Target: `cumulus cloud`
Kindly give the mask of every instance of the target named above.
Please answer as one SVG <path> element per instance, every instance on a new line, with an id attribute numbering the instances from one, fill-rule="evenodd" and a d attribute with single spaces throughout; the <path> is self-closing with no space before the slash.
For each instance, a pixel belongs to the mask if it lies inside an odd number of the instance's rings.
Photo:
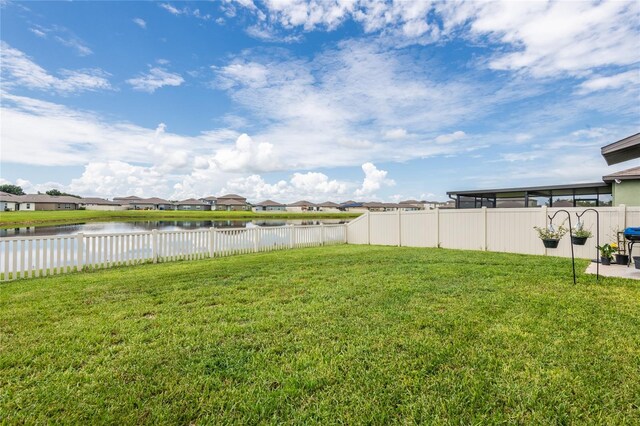
<path id="1" fill-rule="evenodd" d="M 295 173 L 291 179 L 291 184 L 295 189 L 304 194 L 309 194 L 313 196 L 320 194 L 325 195 L 333 195 L 344 194 L 347 189 L 347 184 L 336 180 L 330 180 L 328 176 L 322 173 L 314 172 L 309 172 L 304 174 L 300 173 Z"/>
<path id="2" fill-rule="evenodd" d="M 12 47 L 4 41 L 0 41 L 1 72 L 3 77 L 4 83 L 7 87 L 22 87 L 55 92 L 63 94 L 85 91 L 108 90 L 111 86 L 108 80 L 109 74 L 99 69 L 71 70 L 59 70 L 59 77 L 50 74 L 21 51 Z"/>
<path id="3" fill-rule="evenodd" d="M 384 186 L 395 186 L 395 181 L 387 178 L 388 171 L 380 170 L 372 163 L 366 163 L 362 165 L 362 169 L 365 174 L 365 177 L 360 188 L 354 192 L 356 196 L 365 196 L 374 194 L 377 191 Z"/>
<path id="4" fill-rule="evenodd" d="M 156 90 L 165 86 L 174 86 L 174 87 L 182 85 L 184 81 L 183 77 L 179 74 L 170 72 L 163 68 L 157 67 L 153 67 L 145 74 L 143 73 L 136 77 L 126 80 L 128 84 L 132 86 L 134 90 L 143 91 L 149 93 L 155 92 Z"/>
<path id="5" fill-rule="evenodd" d="M 253 141 L 247 134 L 242 134 L 237 139 L 233 147 L 221 149 L 214 155 L 213 160 L 221 170 L 229 172 L 239 172 L 274 170 L 277 166 L 276 161 L 276 157 L 273 151 L 273 145 L 269 143 L 263 142 L 258 143 Z"/>
<path id="6" fill-rule="evenodd" d="M 136 166 L 122 161 L 110 161 L 106 162 L 91 162 L 86 165 L 83 173 L 78 179 L 73 179 L 68 187 L 69 191 L 87 196 L 104 196 L 108 197 L 132 195 L 144 197 L 156 196 L 167 192 L 168 183 L 166 175 L 153 167 Z"/>

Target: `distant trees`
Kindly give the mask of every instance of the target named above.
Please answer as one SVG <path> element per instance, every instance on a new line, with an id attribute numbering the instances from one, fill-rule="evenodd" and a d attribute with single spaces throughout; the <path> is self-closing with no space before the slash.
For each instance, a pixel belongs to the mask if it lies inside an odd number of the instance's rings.
<path id="1" fill-rule="evenodd" d="M 48 195 L 53 196 L 69 196 L 77 198 L 81 198 L 80 196 L 68 193 L 62 192 L 57 189 L 51 189 L 51 190 L 44 192 Z"/>
<path id="2" fill-rule="evenodd" d="M 8 184 L 4 184 L 0 185 L 0 191 L 11 194 L 16 195 L 25 195 L 25 194 L 23 190 L 20 186 Z"/>

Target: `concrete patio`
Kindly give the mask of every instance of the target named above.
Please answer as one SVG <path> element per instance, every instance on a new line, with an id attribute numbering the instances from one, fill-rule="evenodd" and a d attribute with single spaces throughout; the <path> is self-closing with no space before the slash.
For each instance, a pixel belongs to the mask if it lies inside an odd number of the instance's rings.
<path id="1" fill-rule="evenodd" d="M 608 265 L 600 265 L 600 275 L 607 277 L 623 278 L 640 280 L 640 269 L 635 269 L 633 261 L 630 266 L 614 264 Z M 585 272 L 585 273 L 590 274 L 596 274 L 597 264 L 594 262 L 590 263 Z"/>

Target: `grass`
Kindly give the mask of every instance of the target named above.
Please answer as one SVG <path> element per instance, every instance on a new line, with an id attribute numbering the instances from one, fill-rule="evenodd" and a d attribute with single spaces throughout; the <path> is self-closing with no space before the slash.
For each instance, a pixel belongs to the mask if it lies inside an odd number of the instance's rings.
<path id="1" fill-rule="evenodd" d="M 501 423 L 508 424 L 640 424 L 640 283 L 606 278 L 596 284 L 593 276 L 580 275 L 577 287 L 572 284 L 569 259 L 453 250 L 358 246 L 336 246 L 187 262 L 141 266 L 0 284 L 0 417 L 3 423 L 234 424 L 383 424 L 394 423 L 471 424 Z M 581 272 L 587 262 L 578 261 Z"/>
<path id="2" fill-rule="evenodd" d="M 340 219 L 357 217 L 361 213 L 297 213 L 285 212 L 281 213 L 275 212 L 258 213 L 250 211 L 241 212 L 230 211 L 155 211 L 149 210 L 108 211 L 75 210 L 71 211 L 32 211 L 0 212 L 0 229 L 20 225 L 38 225 L 42 226 L 69 223 L 92 221 L 172 220 L 220 220 L 263 219 Z"/>

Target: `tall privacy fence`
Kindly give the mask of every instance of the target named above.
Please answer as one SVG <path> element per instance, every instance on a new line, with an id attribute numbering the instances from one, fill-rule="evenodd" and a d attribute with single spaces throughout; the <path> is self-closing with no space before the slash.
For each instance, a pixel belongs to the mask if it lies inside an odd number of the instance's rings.
<path id="1" fill-rule="evenodd" d="M 437 247 L 476 250 L 571 257 L 570 239 L 568 235 L 561 240 L 558 249 L 545 249 L 533 227 L 546 227 L 549 223 L 548 217 L 560 209 L 570 211 L 573 225 L 577 222 L 576 213 L 582 212 L 586 208 L 524 208 L 439 209 L 425 211 L 368 213 L 348 223 L 347 238 L 348 244 L 390 245 L 416 247 Z M 600 217 L 600 244 L 615 242 L 617 232 L 629 226 L 640 226 L 640 207 L 600 207 L 596 208 Z M 585 229 L 589 229 L 594 235 L 585 246 L 574 246 L 576 258 L 596 258 L 596 213 L 588 212 L 581 218 Z M 559 214 L 554 221 L 554 225 L 562 224 L 566 217 Z M 568 228 L 568 221 L 563 225 Z"/>
<path id="2" fill-rule="evenodd" d="M 346 243 L 346 224 L 329 225 L 265 227 L 220 230 L 213 228 L 202 230 L 161 232 L 157 231 L 116 234 L 84 234 L 57 236 L 0 238 L 0 279 L 6 281 L 15 279 L 54 275 L 80 270 L 105 268 L 151 262 L 166 262 L 180 260 L 190 260 L 248 253 Z"/>

